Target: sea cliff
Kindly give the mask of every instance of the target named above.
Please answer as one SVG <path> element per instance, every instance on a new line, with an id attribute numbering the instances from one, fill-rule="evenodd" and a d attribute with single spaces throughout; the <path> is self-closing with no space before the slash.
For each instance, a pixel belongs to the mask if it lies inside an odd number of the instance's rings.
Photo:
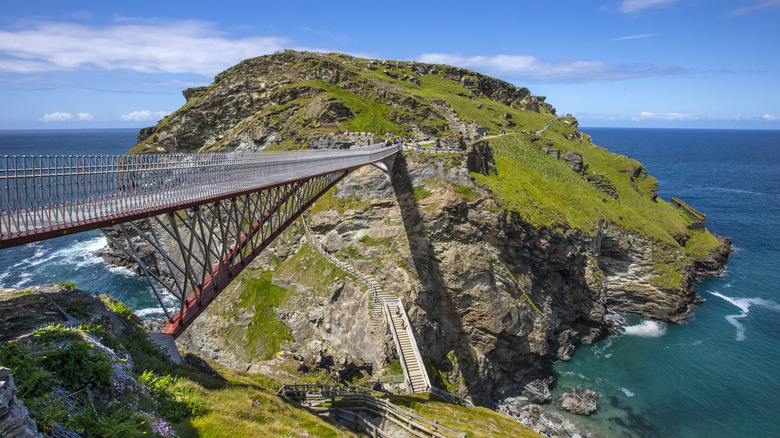
<path id="1" fill-rule="evenodd" d="M 186 91 L 187 104 L 153 127 L 142 130 L 134 152 L 215 151 L 248 151 L 355 146 L 369 143 L 389 132 L 400 137 L 426 138 L 465 149 L 448 155 L 412 150 L 399 157 L 389 175 L 368 166 L 353 173 L 311 208 L 310 220 L 316 241 L 337 257 L 379 280 L 385 290 L 403 298 L 431 377 L 437 385 L 492 408 L 505 398 L 521 395 L 533 403 L 550 402 L 551 361 L 568 360 L 577 344 L 592 342 L 610 331 L 608 312 L 628 312 L 671 322 L 685 321 L 697 299 L 692 286 L 698 275 L 718 273 L 726 262 L 731 243 L 696 225 L 700 220 L 657 197 L 657 182 L 637 161 L 607 152 L 578 130 L 574 117 L 556 117 L 554 108 L 528 90 L 465 69 L 409 62 L 365 60 L 345 55 L 288 51 L 243 62 L 217 76 L 212 85 Z M 366 285 L 322 259 L 306 240 L 301 226 L 293 226 L 271 245 L 198 319 L 179 340 L 180 345 L 235 368 L 262 370 L 265 362 L 278 352 L 293 355 L 302 370 L 325 369 L 346 382 L 379 374 L 396 357 L 387 332 L 370 330 Z"/>

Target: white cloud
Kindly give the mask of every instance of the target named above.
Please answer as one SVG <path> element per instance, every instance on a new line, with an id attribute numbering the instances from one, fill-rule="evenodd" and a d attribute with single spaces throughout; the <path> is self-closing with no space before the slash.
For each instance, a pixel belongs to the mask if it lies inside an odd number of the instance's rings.
<path id="1" fill-rule="evenodd" d="M 732 15 L 744 15 L 756 11 L 775 8 L 780 8 L 780 0 L 764 0 L 759 2 L 752 6 L 748 6 L 742 7 L 732 11 Z"/>
<path id="2" fill-rule="evenodd" d="M 533 56 L 523 55 L 466 56 L 451 54 L 431 53 L 419 56 L 417 60 L 421 62 L 446 64 L 478 70 L 492 75 L 537 83 L 580 83 L 607 82 L 640 77 L 687 74 L 687 70 L 681 67 L 639 63 L 620 65 L 607 64 L 603 62 L 573 59 L 551 62 Z"/>
<path id="3" fill-rule="evenodd" d="M 79 113 L 75 116 L 73 114 L 65 112 L 53 112 L 55 113 L 45 114 L 40 120 L 44 122 L 55 122 L 76 121 L 74 120 L 83 121 L 90 121 L 94 120 L 94 116 L 92 114 L 83 112 Z"/>
<path id="4" fill-rule="evenodd" d="M 768 114 L 765 114 L 760 118 L 771 121 L 775 121 L 780 120 L 780 117 L 775 116 L 767 113 Z"/>
<path id="5" fill-rule="evenodd" d="M 638 12 L 644 9 L 652 7 L 662 6 L 676 2 L 678 0 L 623 0 L 621 4 L 617 7 L 618 11 L 625 13 L 633 13 Z"/>
<path id="6" fill-rule="evenodd" d="M 628 40 L 645 38 L 652 37 L 656 36 L 656 34 L 637 34 L 639 35 L 634 35 L 622 37 L 615 38 L 609 41 L 621 41 Z"/>
<path id="7" fill-rule="evenodd" d="M 170 112 L 160 111 L 154 112 L 147 110 L 140 111 L 136 111 L 126 114 L 121 114 L 120 117 L 122 120 L 129 121 L 157 121 L 161 119 L 170 114 Z"/>
<path id="8" fill-rule="evenodd" d="M 244 59 L 274 52 L 290 44 L 289 40 L 276 37 L 262 37 L 231 38 L 220 33 L 212 24 L 199 21 L 183 21 L 148 23 L 136 23 L 124 21 L 109 26 L 95 27 L 82 24 L 58 22 L 39 22 L 21 29 L 12 31 L 0 30 L 0 71 L 18 73 L 57 71 L 72 71 L 88 68 L 108 70 L 126 70 L 147 73 L 192 73 L 207 76 L 212 76 Z"/>
<path id="9" fill-rule="evenodd" d="M 681 121 L 698 120 L 701 118 L 692 114 L 674 113 L 661 113 L 645 112 L 641 112 L 639 117 L 632 118 L 635 120 L 654 120 L 677 121 Z"/>
<path id="10" fill-rule="evenodd" d="M 68 121 L 73 120 L 73 115 L 69 113 L 61 112 L 53 112 L 55 113 L 45 114 L 41 120 L 45 122 L 51 122 Z"/>

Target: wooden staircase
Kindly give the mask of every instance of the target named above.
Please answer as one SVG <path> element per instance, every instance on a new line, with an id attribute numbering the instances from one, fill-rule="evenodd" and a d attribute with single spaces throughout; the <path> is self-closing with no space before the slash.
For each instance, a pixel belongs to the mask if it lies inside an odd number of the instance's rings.
<path id="1" fill-rule="evenodd" d="M 395 343 L 401 365 L 404 372 L 409 392 L 425 392 L 430 390 L 431 385 L 415 340 L 408 316 L 400 299 L 396 299 L 395 302 L 389 300 L 384 303 L 384 312 Z"/>

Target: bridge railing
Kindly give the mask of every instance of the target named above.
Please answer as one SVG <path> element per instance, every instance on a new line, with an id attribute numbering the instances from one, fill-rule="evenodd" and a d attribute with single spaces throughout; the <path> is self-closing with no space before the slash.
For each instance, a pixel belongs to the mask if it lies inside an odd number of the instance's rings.
<path id="1" fill-rule="evenodd" d="M 379 144 L 355 149 L 245 153 L 163 154 L 53 156 L 0 156 L 0 235 L 1 239 L 98 221 L 110 226 L 111 220 L 136 215 L 149 216 L 174 209 L 194 206 L 207 200 L 213 201 L 310 176 L 320 175 L 344 169 L 350 169 L 382 160 L 398 151 L 397 147 L 382 148 Z"/>

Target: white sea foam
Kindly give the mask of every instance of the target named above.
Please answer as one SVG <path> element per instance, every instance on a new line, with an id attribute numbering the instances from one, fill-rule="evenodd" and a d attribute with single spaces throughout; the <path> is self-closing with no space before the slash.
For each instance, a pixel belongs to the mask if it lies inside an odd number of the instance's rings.
<path id="1" fill-rule="evenodd" d="M 626 335 L 647 338 L 657 338 L 665 335 L 667 330 L 666 323 L 658 321 L 646 320 L 636 325 L 624 327 L 623 330 Z"/>
<path id="2" fill-rule="evenodd" d="M 86 255 L 94 255 L 101 249 L 106 246 L 107 242 L 106 238 L 103 236 L 97 236 L 95 238 L 83 241 L 78 241 L 71 245 L 56 251 L 55 256 L 71 259 L 74 257 L 80 257 Z"/>
<path id="3" fill-rule="evenodd" d="M 583 374 L 569 371 L 565 371 L 567 372 L 562 373 L 568 376 L 575 376 L 583 380 L 589 380 L 589 378 Z"/>
<path id="4" fill-rule="evenodd" d="M 111 273 L 117 275 L 127 278 L 135 278 L 136 276 L 135 272 L 126 267 L 113 265 L 108 264 L 108 269 Z"/>
<path id="5" fill-rule="evenodd" d="M 19 277 L 19 281 L 15 284 L 10 287 L 16 289 L 20 289 L 25 286 L 30 285 L 31 281 L 31 275 L 28 273 L 23 273 L 25 272 L 21 273 Z"/>
<path id="6" fill-rule="evenodd" d="M 627 388 L 619 386 L 616 386 L 616 388 L 622 392 L 628 397 L 634 397 L 635 394 Z"/>
<path id="7" fill-rule="evenodd" d="M 143 309 L 138 309 L 133 311 L 133 313 L 140 317 L 141 317 L 158 314 L 162 314 L 164 313 L 161 308 L 147 308 Z"/>
<path id="8" fill-rule="evenodd" d="M 33 256 L 27 259 L 24 259 L 14 265 L 13 268 L 22 267 L 34 267 L 49 261 L 57 256 L 42 249 L 37 249 Z"/>
<path id="9" fill-rule="evenodd" d="M 726 296 L 718 292 L 708 291 L 713 295 L 721 298 L 737 307 L 741 310 L 741 313 L 737 315 L 728 315 L 724 317 L 729 323 L 735 327 L 737 331 L 736 336 L 736 341 L 743 341 L 746 339 L 745 328 L 743 324 L 738 320 L 748 316 L 751 306 L 758 306 L 770 309 L 780 313 L 780 304 L 773 301 L 757 297 L 753 298 L 734 298 Z"/>
<path id="10" fill-rule="evenodd" d="M 612 346 L 614 337 L 616 335 L 611 335 L 593 346 L 592 353 L 597 357 L 601 356 L 604 352 Z"/>

